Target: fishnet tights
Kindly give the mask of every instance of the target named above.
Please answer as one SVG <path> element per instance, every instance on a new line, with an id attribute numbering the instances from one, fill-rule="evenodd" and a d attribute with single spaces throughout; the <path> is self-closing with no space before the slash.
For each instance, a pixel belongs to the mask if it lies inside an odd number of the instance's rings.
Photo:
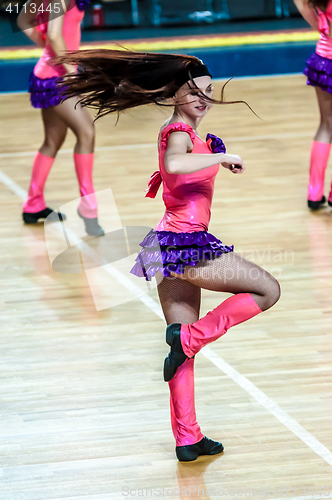
<path id="1" fill-rule="evenodd" d="M 196 267 L 186 266 L 184 275 L 175 275 L 162 279 L 158 286 L 158 291 L 161 304 L 167 324 L 173 323 L 192 324 L 199 319 L 201 289 L 235 294 L 240 293 L 250 293 L 262 311 L 269 309 L 279 299 L 280 291 L 278 282 L 267 272 L 255 264 L 245 259 L 237 253 L 226 253 L 211 261 L 202 261 Z"/>

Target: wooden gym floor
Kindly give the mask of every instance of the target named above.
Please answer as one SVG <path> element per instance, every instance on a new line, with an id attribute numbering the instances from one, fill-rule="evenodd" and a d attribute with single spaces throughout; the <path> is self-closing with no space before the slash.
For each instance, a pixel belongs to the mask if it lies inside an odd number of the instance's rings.
<path id="1" fill-rule="evenodd" d="M 314 499 L 332 497 L 332 348 L 332 208 L 326 208 L 311 214 L 305 206 L 310 144 L 319 118 L 313 89 L 307 88 L 303 76 L 234 80 L 228 86 L 227 99 L 246 99 L 261 119 L 240 104 L 213 108 L 199 129 L 202 137 L 209 131 L 224 138 L 229 152 L 243 156 L 248 170 L 240 177 L 221 169 L 217 179 L 210 231 L 279 278 L 282 289 L 281 301 L 269 311 L 233 329 L 196 358 L 196 399 L 198 420 L 205 435 L 224 442 L 225 454 L 213 458 L 201 457 L 190 465 L 176 462 L 173 438 L 170 427 L 168 386 L 162 380 L 162 363 L 167 350 L 156 290 L 131 301 L 97 311 L 86 274 L 55 271 L 50 265 L 43 226 L 23 226 L 20 211 L 29 180 L 33 155 L 41 144 L 43 132 L 38 110 L 31 109 L 27 95 L 0 95 L 1 140 L 0 167 L 1 272 L 0 399 L 0 500 L 104 500 L 112 498 L 272 498 L 297 498 Z M 170 111 L 148 107 L 122 115 L 117 127 L 113 116 L 96 122 L 95 190 L 111 189 L 123 226 L 155 226 L 164 211 L 160 195 L 154 200 L 144 198 L 144 190 L 151 173 L 157 169 L 156 140 L 159 126 Z M 57 208 L 77 199 L 78 191 L 71 154 L 74 138 L 70 133 L 55 163 L 46 186 L 47 205 Z M 204 290 L 201 315 L 216 306 L 225 297 Z M 111 228 L 110 214 L 101 209 L 100 223 Z M 83 226 L 78 222 L 77 235 L 85 241 Z M 92 247 L 97 251 L 105 242 L 93 240 Z M 331 169 L 327 170 L 326 195 L 331 175 Z"/>

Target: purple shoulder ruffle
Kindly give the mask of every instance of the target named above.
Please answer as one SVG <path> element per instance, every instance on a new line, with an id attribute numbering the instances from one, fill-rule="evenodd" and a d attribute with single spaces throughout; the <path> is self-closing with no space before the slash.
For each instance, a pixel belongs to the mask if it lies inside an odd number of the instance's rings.
<path id="1" fill-rule="evenodd" d="M 90 5 L 90 0 L 76 0 L 76 4 L 77 8 L 81 11 L 85 11 Z"/>
<path id="2" fill-rule="evenodd" d="M 212 134 L 208 133 L 206 137 L 206 142 L 210 149 L 213 153 L 221 153 L 225 154 L 226 152 L 226 147 L 222 139 Z"/>

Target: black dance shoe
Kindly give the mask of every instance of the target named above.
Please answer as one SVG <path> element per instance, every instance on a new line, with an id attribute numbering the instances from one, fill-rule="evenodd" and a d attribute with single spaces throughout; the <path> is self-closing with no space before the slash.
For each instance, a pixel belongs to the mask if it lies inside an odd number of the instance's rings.
<path id="1" fill-rule="evenodd" d="M 166 340 L 167 344 L 171 347 L 170 352 L 165 359 L 164 364 L 164 380 L 167 382 L 171 380 L 174 376 L 178 368 L 183 364 L 186 359 L 189 359 L 184 352 L 181 344 L 180 337 L 181 324 L 176 323 L 168 325 L 166 332 Z"/>
<path id="2" fill-rule="evenodd" d="M 187 462 L 196 460 L 200 455 L 216 455 L 223 452 L 224 450 L 222 443 L 212 440 L 206 437 L 205 436 L 202 440 L 195 444 L 183 446 L 176 447 L 176 455 L 179 461 L 183 461 Z"/>
<path id="3" fill-rule="evenodd" d="M 99 224 L 98 223 L 98 218 L 87 218 L 85 217 L 77 210 L 78 215 L 83 219 L 85 225 L 85 229 L 87 234 L 93 236 L 102 236 L 105 234 L 103 230 Z"/>
<path id="4" fill-rule="evenodd" d="M 332 201 L 328 200 L 328 204 L 331 208 L 332 206 Z"/>
<path id="5" fill-rule="evenodd" d="M 317 210 L 319 209 L 325 204 L 326 200 L 325 196 L 324 195 L 320 201 L 315 201 L 307 200 L 308 202 L 308 207 L 312 210 Z M 329 203 L 330 205 L 330 202 Z"/>
<path id="6" fill-rule="evenodd" d="M 31 213 L 27 212 L 23 212 L 22 215 L 24 223 L 29 224 L 37 224 L 39 219 L 46 219 L 50 214 L 54 213 L 54 221 L 51 222 L 57 222 L 59 218 L 61 220 L 66 220 L 66 218 L 65 214 L 59 213 L 50 208 L 45 208 L 44 210 L 37 212 Z"/>

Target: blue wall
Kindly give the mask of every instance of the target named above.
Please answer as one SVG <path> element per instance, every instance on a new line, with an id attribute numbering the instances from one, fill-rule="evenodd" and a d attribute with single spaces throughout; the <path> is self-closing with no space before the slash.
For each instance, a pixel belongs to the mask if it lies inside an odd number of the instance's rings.
<path id="1" fill-rule="evenodd" d="M 286 43 L 282 44 L 252 45 L 237 47 L 194 50 L 185 52 L 204 60 L 214 78 L 268 75 L 303 72 L 306 60 L 315 49 L 316 43 Z"/>
<path id="2" fill-rule="evenodd" d="M 226 48 L 193 49 L 183 50 L 186 54 L 195 55 L 204 61 L 215 78 L 237 77 L 294 73 L 302 72 L 306 60 L 315 49 L 315 43 L 287 43 L 283 44 L 276 44 L 239 46 Z M 28 60 L 0 61 L 0 91 L 27 91 L 29 75 L 37 61 L 33 58 Z"/>
<path id="3" fill-rule="evenodd" d="M 0 92 L 9 91 L 24 91 L 28 89 L 29 75 L 37 61 L 36 59 L 28 59 L 26 60 L 0 61 Z"/>

